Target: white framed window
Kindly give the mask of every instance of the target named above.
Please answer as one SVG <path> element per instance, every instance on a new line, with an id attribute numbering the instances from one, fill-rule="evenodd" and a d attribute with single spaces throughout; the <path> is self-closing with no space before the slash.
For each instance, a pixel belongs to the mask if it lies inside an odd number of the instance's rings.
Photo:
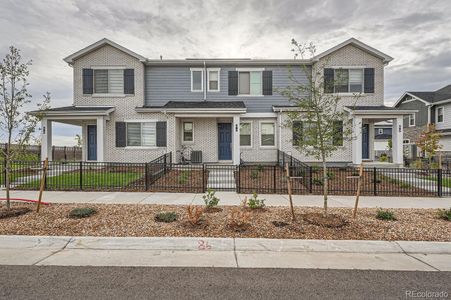
<path id="1" fill-rule="evenodd" d="M 207 69 L 207 78 L 208 86 L 207 84 L 208 90 L 209 91 L 220 91 L 220 69 L 214 69 L 211 68 Z"/>
<path id="2" fill-rule="evenodd" d="M 263 147 L 274 147 L 275 145 L 275 122 L 269 122 L 264 121 L 260 122 L 260 146 Z"/>
<path id="3" fill-rule="evenodd" d="M 381 135 L 384 133 L 384 130 L 381 128 L 378 129 L 378 134 Z"/>
<path id="4" fill-rule="evenodd" d="M 124 94 L 124 69 L 93 69 L 93 94 Z"/>
<path id="5" fill-rule="evenodd" d="M 126 122 L 126 141 L 127 141 L 126 145 L 129 147 L 156 147 L 156 122 Z"/>
<path id="6" fill-rule="evenodd" d="M 252 130 L 253 132 L 252 126 L 252 122 L 250 121 L 246 122 L 241 122 L 240 125 L 240 146 L 243 147 L 252 147 Z"/>
<path id="7" fill-rule="evenodd" d="M 238 69 L 238 95 L 250 95 L 259 96 L 263 95 L 262 78 L 262 69 Z"/>
<path id="8" fill-rule="evenodd" d="M 444 121 L 444 108 L 442 105 L 441 107 L 437 107 L 436 114 L 437 114 L 436 118 L 436 122 L 439 123 L 443 123 Z"/>
<path id="9" fill-rule="evenodd" d="M 194 129 L 193 122 L 189 121 L 185 122 L 183 122 L 182 127 L 183 132 L 182 141 L 185 142 L 193 142 L 194 140 Z"/>
<path id="10" fill-rule="evenodd" d="M 335 68 L 334 71 L 334 93 L 364 93 L 364 68 Z"/>
<path id="11" fill-rule="evenodd" d="M 194 92 L 202 92 L 203 90 L 203 84 L 204 70 L 201 68 L 191 68 L 191 91 Z"/>
<path id="12" fill-rule="evenodd" d="M 415 125 L 415 113 L 411 114 L 409 116 L 409 127 L 414 127 Z"/>

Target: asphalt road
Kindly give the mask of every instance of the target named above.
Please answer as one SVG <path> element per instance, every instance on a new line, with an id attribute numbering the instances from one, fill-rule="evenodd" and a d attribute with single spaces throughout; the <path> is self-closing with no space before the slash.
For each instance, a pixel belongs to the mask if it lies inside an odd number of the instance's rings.
<path id="1" fill-rule="evenodd" d="M 437 292 L 443 291 L 448 293 L 448 299 L 451 298 L 451 272 L 413 272 L 391 271 L 335 270 L 289 269 L 247 269 L 201 268 L 107 267 L 0 266 L 0 299 L 149 299 L 323 299 L 327 297 L 333 299 L 407 299 L 406 290 Z"/>

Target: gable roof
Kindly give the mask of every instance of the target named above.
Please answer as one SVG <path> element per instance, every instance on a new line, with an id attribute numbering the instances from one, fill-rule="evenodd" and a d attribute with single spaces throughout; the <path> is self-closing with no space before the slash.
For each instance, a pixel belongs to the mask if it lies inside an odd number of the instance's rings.
<path id="1" fill-rule="evenodd" d="M 104 38 L 100 40 L 64 58 L 63 60 L 69 64 L 73 64 L 74 60 L 75 60 L 81 57 L 106 45 L 109 45 L 136 58 L 142 62 L 144 62 L 148 59 L 118 44 L 106 38 Z"/>
<path id="2" fill-rule="evenodd" d="M 440 103 L 444 101 L 451 101 L 451 84 L 446 86 L 435 91 L 419 91 L 421 92 L 413 91 L 408 91 L 403 94 L 398 100 L 395 104 L 394 106 L 400 105 L 406 95 L 409 95 L 425 103 L 425 105 L 431 104 L 435 104 Z"/>
<path id="3" fill-rule="evenodd" d="M 364 43 L 354 38 L 351 38 L 347 40 L 313 57 L 313 60 L 318 60 L 344 47 L 350 45 L 352 45 L 373 55 L 382 59 L 384 64 L 388 64 L 389 62 L 393 60 L 394 59 L 390 56 Z"/>

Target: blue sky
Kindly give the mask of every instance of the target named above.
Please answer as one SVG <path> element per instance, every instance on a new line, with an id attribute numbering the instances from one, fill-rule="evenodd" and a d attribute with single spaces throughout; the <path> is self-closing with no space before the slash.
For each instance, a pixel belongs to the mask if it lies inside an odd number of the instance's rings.
<path id="1" fill-rule="evenodd" d="M 393 103 L 405 90 L 434 90 L 451 83 L 451 14 L 451 1 L 383 1 L 342 1 L 298 0 L 278 1 L 266 0 L 246 1 L 242 0 L 214 1 L 185 0 L 165 1 L 40 1 L 1 0 L 0 5 L 2 16 L 0 23 L 0 56 L 4 57 L 10 45 L 21 48 L 23 57 L 34 60 L 30 70 L 30 90 L 36 103 L 46 91 L 52 92 L 52 107 L 72 104 L 72 70 L 62 59 L 68 55 L 100 39 L 106 37 L 146 57 L 159 58 L 214 57 L 286 58 L 292 57 L 290 41 L 292 37 L 301 42 L 314 42 L 320 52 L 349 38 L 354 37 L 396 58 L 385 70 L 385 99 L 387 104 Z M 74 135 L 80 131 L 76 126 L 54 125 L 54 145 L 71 145 L 75 143 Z"/>

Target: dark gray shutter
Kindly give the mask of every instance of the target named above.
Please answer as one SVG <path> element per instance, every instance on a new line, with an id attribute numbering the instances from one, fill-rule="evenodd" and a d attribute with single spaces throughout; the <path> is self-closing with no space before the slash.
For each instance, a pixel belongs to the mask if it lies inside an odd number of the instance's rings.
<path id="1" fill-rule="evenodd" d="M 85 68 L 82 70 L 82 74 L 83 80 L 82 78 L 83 90 L 83 94 L 93 94 L 93 71 L 94 70 Z"/>
<path id="2" fill-rule="evenodd" d="M 364 93 L 374 93 L 374 80 L 375 82 L 374 75 L 374 68 L 365 68 L 364 71 Z"/>
<path id="3" fill-rule="evenodd" d="M 156 146 L 159 147 L 166 147 L 167 145 L 167 122 L 163 121 L 156 123 Z"/>
<path id="4" fill-rule="evenodd" d="M 115 123 L 116 139 L 116 147 L 126 147 L 126 123 L 124 122 L 117 122 Z"/>
<path id="5" fill-rule="evenodd" d="M 330 68 L 325 68 L 324 71 L 324 93 L 333 93 L 334 87 L 334 69 Z"/>
<path id="6" fill-rule="evenodd" d="M 292 129 L 293 136 L 292 137 L 292 145 L 296 146 L 303 138 L 303 125 L 302 121 L 294 121 L 292 125 L 293 128 Z"/>
<path id="7" fill-rule="evenodd" d="M 431 113 L 430 116 L 431 120 L 430 118 L 429 123 L 433 124 L 437 123 L 435 122 L 436 118 L 436 106 L 432 106 L 430 109 Z M 404 126 L 406 127 L 405 124 Z"/>
<path id="8" fill-rule="evenodd" d="M 134 94 L 134 69 L 125 69 L 124 72 L 124 94 Z"/>
<path id="9" fill-rule="evenodd" d="M 229 71 L 228 74 L 228 95 L 238 95 L 238 71 Z"/>
<path id="10" fill-rule="evenodd" d="M 336 146 L 342 146 L 343 144 L 343 122 L 341 121 L 334 121 L 333 124 L 333 145 Z"/>
<path id="11" fill-rule="evenodd" d="M 263 95 L 272 95 L 272 71 L 263 71 Z"/>

